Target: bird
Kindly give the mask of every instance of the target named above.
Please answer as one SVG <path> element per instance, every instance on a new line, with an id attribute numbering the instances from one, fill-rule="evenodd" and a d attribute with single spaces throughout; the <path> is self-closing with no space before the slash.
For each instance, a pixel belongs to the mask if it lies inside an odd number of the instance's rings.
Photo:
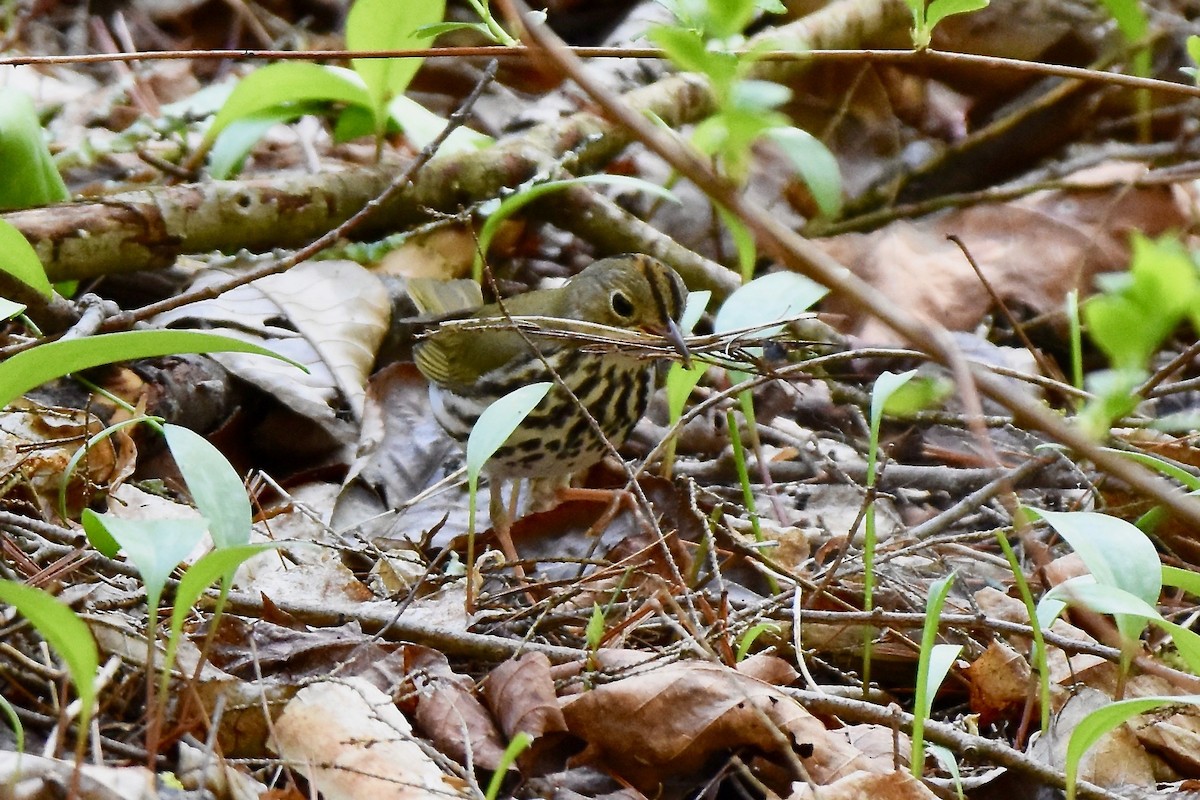
<path id="1" fill-rule="evenodd" d="M 508 317 L 537 317 L 597 324 L 629 333 L 639 332 L 665 338 L 684 362 L 690 358 L 679 327 L 688 288 L 677 272 L 659 260 L 645 254 L 623 254 L 595 261 L 559 287 L 535 290 L 473 309 L 462 309 L 461 281 L 409 283 L 409 293 L 422 313 L 455 313 L 481 324 L 470 327 L 442 324 L 414 347 L 415 366 L 429 381 L 429 394 L 435 419 L 452 438 L 465 442 L 485 407 L 523 385 L 560 379 L 492 456 L 486 468 L 491 480 L 529 478 L 565 486 L 567 479 L 601 460 L 610 445 L 620 447 L 647 409 L 655 381 L 654 361 L 633 340 L 603 347 L 569 338 L 534 335 L 517 330 Z"/>

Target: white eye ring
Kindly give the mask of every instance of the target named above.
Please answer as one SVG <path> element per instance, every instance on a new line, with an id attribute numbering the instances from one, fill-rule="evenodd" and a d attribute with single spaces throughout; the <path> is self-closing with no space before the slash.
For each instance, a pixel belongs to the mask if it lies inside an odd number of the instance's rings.
<path id="1" fill-rule="evenodd" d="M 634 312 L 634 306 L 627 296 L 622 292 L 618 290 L 613 292 L 610 296 L 610 305 L 613 311 L 619 316 L 627 319 L 633 316 Z"/>

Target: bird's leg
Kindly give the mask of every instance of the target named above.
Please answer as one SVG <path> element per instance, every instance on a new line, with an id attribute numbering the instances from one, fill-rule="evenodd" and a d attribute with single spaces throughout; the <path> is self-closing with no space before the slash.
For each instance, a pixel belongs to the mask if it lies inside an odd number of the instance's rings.
<path id="1" fill-rule="evenodd" d="M 633 514 L 638 514 L 638 506 L 634 494 L 626 489 L 602 489 L 563 487 L 558 490 L 557 495 L 560 503 L 572 500 L 591 502 L 603 502 L 608 505 L 605 510 L 586 532 L 586 536 L 591 537 L 600 535 L 625 505 Z"/>
<path id="2" fill-rule="evenodd" d="M 489 511 L 494 532 L 505 557 L 513 566 L 514 574 L 521 583 L 526 582 L 526 576 L 511 537 L 512 522 L 515 517 L 515 505 L 519 494 L 520 480 L 514 480 L 511 501 L 513 507 L 506 507 L 501 488 L 502 481 L 493 477 L 490 481 L 490 494 Z"/>

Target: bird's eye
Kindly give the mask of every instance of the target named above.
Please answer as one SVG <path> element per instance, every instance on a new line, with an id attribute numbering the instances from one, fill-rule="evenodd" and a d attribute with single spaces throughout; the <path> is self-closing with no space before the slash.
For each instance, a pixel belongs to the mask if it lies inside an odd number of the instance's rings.
<path id="1" fill-rule="evenodd" d="M 632 303 L 624 293 L 617 291 L 612 294 L 610 298 L 611 306 L 614 312 L 619 316 L 623 318 L 628 318 L 632 316 L 634 312 L 634 308 Z"/>

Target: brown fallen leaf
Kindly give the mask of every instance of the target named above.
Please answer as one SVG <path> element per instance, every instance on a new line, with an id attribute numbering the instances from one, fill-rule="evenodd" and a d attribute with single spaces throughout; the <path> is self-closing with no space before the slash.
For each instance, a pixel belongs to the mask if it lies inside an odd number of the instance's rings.
<path id="1" fill-rule="evenodd" d="M 794 755 L 817 784 L 824 784 L 858 770 L 872 770 L 872 762 L 844 741 L 829 735 L 824 725 L 780 689 L 717 664 L 686 661 L 643 672 L 565 699 L 563 710 L 570 731 L 589 744 L 578 760 L 605 766 L 648 794 L 667 776 L 701 771 L 718 754 L 747 748 L 774 755 L 785 767 Z"/>

